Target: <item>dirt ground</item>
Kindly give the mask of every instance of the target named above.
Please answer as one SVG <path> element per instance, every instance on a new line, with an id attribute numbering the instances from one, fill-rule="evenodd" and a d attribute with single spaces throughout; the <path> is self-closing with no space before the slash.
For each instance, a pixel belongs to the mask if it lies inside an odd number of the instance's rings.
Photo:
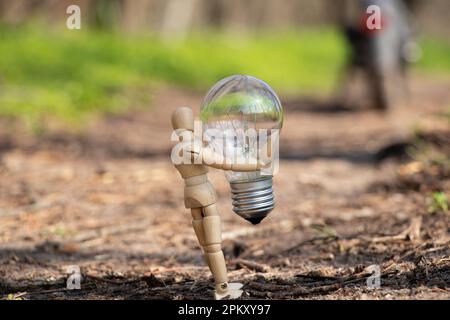
<path id="1" fill-rule="evenodd" d="M 449 81 L 426 80 L 416 77 L 412 85 L 413 100 L 384 114 L 369 110 L 350 110 L 329 105 L 326 98 L 282 98 L 286 113 L 282 134 L 280 171 L 274 179 L 277 207 L 260 225 L 253 226 L 232 212 L 228 185 L 222 172 L 211 170 L 210 177 L 217 187 L 221 212 L 225 254 L 227 258 L 230 280 L 245 283 L 245 299 L 450 299 L 450 214 L 443 212 L 432 214 L 427 211 L 429 193 L 437 188 L 450 192 L 450 175 L 425 168 L 419 163 L 405 158 L 406 147 L 412 140 L 413 129 L 418 127 L 433 131 L 449 130 L 437 115 L 450 107 Z M 204 263 L 191 225 L 189 212 L 183 206 L 182 190 L 183 183 L 170 161 L 170 114 L 176 107 L 188 105 L 198 109 L 203 95 L 172 88 L 162 88 L 154 94 L 152 107 L 93 121 L 82 135 L 55 131 L 36 137 L 3 118 L 0 131 L 0 298 L 23 299 L 210 299 L 212 295 L 212 279 Z M 81 290 L 66 290 L 67 268 L 72 265 L 80 266 L 82 275 Z M 365 280 L 371 274 L 369 265 L 380 265 L 381 288 L 369 289 Z"/>

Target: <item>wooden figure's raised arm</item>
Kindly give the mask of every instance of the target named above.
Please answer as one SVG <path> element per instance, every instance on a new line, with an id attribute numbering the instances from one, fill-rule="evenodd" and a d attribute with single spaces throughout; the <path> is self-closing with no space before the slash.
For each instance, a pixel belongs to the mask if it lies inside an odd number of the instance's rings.
<path id="1" fill-rule="evenodd" d="M 240 157 L 234 157 L 231 161 L 211 148 L 203 146 L 202 141 L 197 141 L 194 136 L 194 117 L 191 109 L 183 106 L 175 111 L 172 116 L 172 125 L 174 129 L 178 131 L 180 139 L 184 145 L 182 149 L 186 152 L 192 153 L 190 159 L 194 162 L 200 158 L 203 165 L 214 168 L 224 170 L 229 170 L 239 172 L 248 172 L 257 171 L 267 166 L 268 164 L 259 159 L 252 159 Z"/>

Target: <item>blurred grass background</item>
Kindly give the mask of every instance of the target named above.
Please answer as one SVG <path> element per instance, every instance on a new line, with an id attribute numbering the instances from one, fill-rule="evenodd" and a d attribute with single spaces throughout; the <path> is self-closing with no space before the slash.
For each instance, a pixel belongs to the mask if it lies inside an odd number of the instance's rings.
<path id="1" fill-rule="evenodd" d="M 192 32 L 180 41 L 168 41 L 156 35 L 125 34 L 118 32 L 95 30 L 83 31 L 56 30 L 33 24 L 18 26 L 0 26 L 0 115 L 26 119 L 32 123 L 37 123 L 49 116 L 77 125 L 87 116 L 109 112 L 120 112 L 129 108 L 148 105 L 152 90 L 159 85 L 168 83 L 203 92 L 221 78 L 235 73 L 250 74 L 263 79 L 282 95 L 328 93 L 336 84 L 340 69 L 344 63 L 346 46 L 344 40 L 338 32 L 331 28 L 321 28 L 312 30 L 257 33 L 248 33 L 244 35 L 231 34 L 222 31 Z M 425 39 L 422 43 L 423 56 L 417 67 L 422 72 L 441 74 L 450 73 L 450 44 L 436 39 Z"/>

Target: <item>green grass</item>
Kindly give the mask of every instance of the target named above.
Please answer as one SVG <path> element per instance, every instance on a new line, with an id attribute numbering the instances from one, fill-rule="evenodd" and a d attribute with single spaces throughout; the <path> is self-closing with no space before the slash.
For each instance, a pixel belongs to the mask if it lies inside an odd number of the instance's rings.
<path id="1" fill-rule="evenodd" d="M 442 192 L 433 192 L 429 198 L 430 203 L 428 208 L 428 212 L 431 213 L 435 213 L 442 212 L 447 213 L 449 209 L 449 200 L 446 194 Z"/>
<path id="2" fill-rule="evenodd" d="M 49 115 L 74 123 L 79 122 L 84 116 L 104 112 L 116 112 L 132 106 L 142 105 L 150 97 L 151 87 L 162 82 L 197 89 L 205 92 L 218 80 L 226 76 L 238 73 L 251 74 L 267 81 L 277 92 L 286 93 L 303 92 L 330 88 L 336 71 L 343 57 L 343 46 L 338 36 L 333 31 L 255 35 L 247 37 L 233 37 L 229 35 L 210 32 L 190 35 L 185 41 L 174 43 L 166 42 L 155 36 L 126 36 L 118 33 L 75 31 L 56 32 L 36 27 L 2 28 L 0 34 L 0 114 L 27 118 L 36 122 Z"/>
<path id="3" fill-rule="evenodd" d="M 424 71 L 441 74 L 450 74 L 450 42 L 441 41 L 437 39 L 424 39 L 421 43 L 423 54 L 422 58 L 418 61 L 418 68 Z"/>
<path id="4" fill-rule="evenodd" d="M 211 32 L 191 34 L 183 42 L 167 42 L 155 36 L 147 35 L 124 35 L 119 33 L 95 31 L 84 29 L 80 31 L 56 31 L 32 25 L 25 27 L 0 27 L 0 114 L 27 119 L 33 123 L 41 122 L 49 116 L 58 118 L 70 123 L 79 123 L 89 115 L 107 112 L 119 112 L 128 108 L 147 105 L 153 88 L 160 83 L 168 83 L 206 92 L 217 80 L 232 74 L 250 74 L 265 80 L 280 94 L 289 94 L 326 92 L 336 84 L 336 77 L 345 57 L 345 45 L 339 34 L 330 29 L 295 32 L 253 34 L 245 36 Z M 426 43 L 425 56 L 419 67 L 425 70 L 434 70 L 450 72 L 450 46 L 431 41 Z"/>

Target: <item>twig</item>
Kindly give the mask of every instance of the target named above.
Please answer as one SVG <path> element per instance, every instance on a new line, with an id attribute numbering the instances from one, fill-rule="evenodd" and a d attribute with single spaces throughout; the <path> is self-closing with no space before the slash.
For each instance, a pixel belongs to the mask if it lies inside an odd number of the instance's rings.
<path id="1" fill-rule="evenodd" d="M 399 234 L 394 236 L 390 236 L 378 237 L 372 239 L 372 242 L 383 242 L 395 240 L 415 240 L 420 239 L 420 231 L 422 223 L 422 217 L 421 216 L 412 218 L 409 227 Z"/>
<path id="2" fill-rule="evenodd" d="M 234 259 L 234 264 L 236 264 L 236 266 L 246 268 L 253 271 L 265 273 L 269 271 L 271 267 L 261 264 L 255 262 L 242 259 L 236 259 L 235 261 Z"/>

